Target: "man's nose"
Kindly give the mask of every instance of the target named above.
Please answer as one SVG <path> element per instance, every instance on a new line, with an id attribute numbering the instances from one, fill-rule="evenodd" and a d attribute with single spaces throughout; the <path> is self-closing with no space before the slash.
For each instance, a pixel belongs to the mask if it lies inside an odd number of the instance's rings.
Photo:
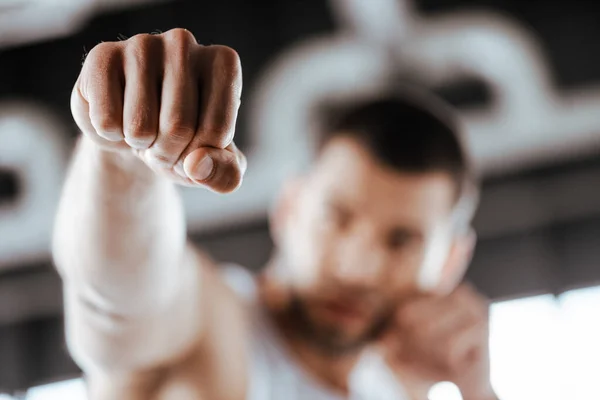
<path id="1" fill-rule="evenodd" d="M 345 285 L 361 287 L 372 287 L 378 285 L 385 277 L 385 271 L 386 253 L 382 247 L 377 241 L 375 236 L 366 231 L 359 231 L 351 235 L 347 235 L 339 244 L 337 262 L 335 268 L 336 279 Z"/>

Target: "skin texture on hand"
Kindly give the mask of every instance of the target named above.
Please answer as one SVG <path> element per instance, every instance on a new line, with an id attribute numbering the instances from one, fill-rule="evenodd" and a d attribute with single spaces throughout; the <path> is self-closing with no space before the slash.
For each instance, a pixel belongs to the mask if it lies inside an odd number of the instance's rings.
<path id="1" fill-rule="evenodd" d="M 225 194 L 240 186 L 247 161 L 232 143 L 241 91 L 241 66 L 236 52 L 225 46 L 200 46 L 187 30 L 175 29 L 159 35 L 137 35 L 126 41 L 100 44 L 90 52 L 72 92 L 71 105 L 75 120 L 85 136 L 62 202 L 60 240 L 65 276 L 71 281 L 69 303 L 70 347 L 77 349 L 89 379 L 111 388 L 114 382 L 104 382 L 105 372 L 131 370 L 133 377 L 113 393 L 139 392 L 135 379 L 149 371 L 162 373 L 165 392 L 183 387 L 202 398 L 244 398 L 248 364 L 244 360 L 248 336 L 245 310 L 216 274 L 212 262 L 196 255 L 186 244 L 185 214 L 173 183 L 205 188 Z M 330 351 L 343 351 L 353 366 L 356 348 L 369 346 L 380 336 L 379 323 L 392 317 L 398 296 L 415 293 L 422 260 L 441 245 L 453 246 L 439 232 L 447 234 L 455 190 L 453 182 L 446 173 L 404 173 L 385 167 L 357 141 L 344 136 L 330 142 L 306 180 L 287 193 L 273 219 L 278 254 L 285 263 L 289 287 L 279 281 L 280 288 L 298 297 L 305 329 L 291 329 L 287 344 L 296 343 L 297 361 L 321 379 L 346 391 L 350 368 Z M 489 380 L 486 305 L 466 286 L 445 297 L 418 297 L 399 310 L 396 323 L 390 335 L 391 364 L 422 389 L 441 379 L 456 382 L 465 394 L 481 396 Z M 103 371 L 92 378 L 89 372 Z M 464 264 L 456 260 L 445 264 Z"/>
<path id="2" fill-rule="evenodd" d="M 83 133 L 103 148 L 131 153 L 143 160 L 152 170 L 168 176 L 178 183 L 189 186 L 203 186 L 219 193 L 231 192 L 240 186 L 246 166 L 246 158 L 235 146 L 233 139 L 242 86 L 241 64 L 237 53 L 227 46 L 200 46 L 193 35 L 185 29 L 174 29 L 159 35 L 140 34 L 126 41 L 101 43 L 90 51 L 72 93 L 71 106 L 74 119 Z"/>
<path id="3" fill-rule="evenodd" d="M 195 393 L 208 392 L 207 398 L 241 398 L 245 385 L 244 319 L 239 306 L 215 274 L 212 260 L 188 244 L 183 204 L 174 183 L 225 193 L 235 190 L 241 183 L 246 161 L 232 142 L 242 86 L 240 61 L 234 50 L 224 46 L 200 46 L 187 30 L 175 29 L 159 35 L 137 35 L 125 41 L 100 43 L 88 55 L 71 94 L 72 115 L 83 134 L 75 151 L 57 212 L 53 242 L 53 257 L 65 284 L 66 336 L 70 353 L 85 372 L 90 386 L 90 398 L 162 398 L 156 393 L 182 383 L 171 376 L 183 370 L 195 378 L 185 380 L 186 388 Z M 196 365 L 188 366 L 185 361 L 200 363 L 202 372 L 194 373 Z M 214 302 L 219 312 L 212 312 Z M 228 329 L 234 334 L 222 335 Z M 162 381 L 157 376 L 169 376 Z"/>
<path id="4" fill-rule="evenodd" d="M 488 301 L 467 284 L 463 284 L 447 296 L 423 296 L 406 302 L 398 309 L 394 327 L 384 339 L 387 358 L 393 369 L 397 371 L 399 377 L 421 395 L 425 394 L 433 384 L 443 381 L 450 381 L 458 386 L 465 400 L 491 400 L 496 398 L 490 382 Z"/>

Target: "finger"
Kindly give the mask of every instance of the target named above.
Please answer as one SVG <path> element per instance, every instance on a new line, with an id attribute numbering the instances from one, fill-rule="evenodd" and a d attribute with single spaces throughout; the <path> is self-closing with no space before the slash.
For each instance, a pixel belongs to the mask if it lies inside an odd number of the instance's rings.
<path id="1" fill-rule="evenodd" d="M 396 324 L 400 327 L 404 329 L 411 327 L 420 326 L 423 322 L 427 321 L 436 316 L 449 310 L 454 306 L 448 301 L 439 299 L 439 298 L 431 296 L 422 296 L 405 302 L 398 307 L 396 314 Z"/>
<path id="2" fill-rule="evenodd" d="M 162 72 L 158 66 L 162 64 L 162 47 L 160 41 L 153 35 L 137 35 L 130 39 L 126 50 L 125 61 L 125 84 L 124 95 L 123 124 L 125 141 L 134 149 L 148 149 L 156 139 L 158 128 L 159 105 L 158 92 Z"/>
<path id="3" fill-rule="evenodd" d="M 458 302 L 469 312 L 475 317 L 478 318 L 488 319 L 490 303 L 489 299 L 478 292 L 475 287 L 468 283 L 464 283 L 456 290 L 455 294 Z"/>
<path id="4" fill-rule="evenodd" d="M 238 54 L 231 48 L 224 46 L 210 46 L 206 48 L 202 57 L 209 59 L 202 74 L 206 78 L 201 81 L 202 88 L 202 111 L 199 116 L 198 131 L 198 145 L 224 148 L 232 143 L 240 100 L 242 85 L 241 65 Z"/>
<path id="5" fill-rule="evenodd" d="M 441 325 L 445 325 L 450 324 L 453 319 L 460 316 L 464 313 L 476 318 L 485 318 L 487 314 L 488 302 L 480 295 L 473 291 L 473 289 L 466 285 L 462 285 L 452 293 L 446 296 L 421 296 L 408 301 L 398 307 L 396 315 L 396 323 L 400 326 L 420 326 L 431 321 L 435 321 Z"/>
<path id="6" fill-rule="evenodd" d="M 225 149 L 218 149 L 210 147 L 202 147 L 197 149 L 191 153 L 185 158 L 183 167 L 186 174 L 190 179 L 196 183 L 203 185 L 218 193 L 228 193 L 237 189 L 241 184 L 243 175 L 242 168 L 236 154 L 230 145 Z"/>
<path id="7" fill-rule="evenodd" d="M 108 43 L 98 45 L 88 54 L 81 74 L 74 88 L 71 99 L 71 104 L 75 120 L 82 131 L 92 138 L 96 136 L 110 142 L 119 142 L 123 140 L 122 124 L 123 90 L 122 56 L 119 47 Z"/>
<path id="8" fill-rule="evenodd" d="M 443 337 L 437 342 L 441 344 L 437 351 L 439 359 L 443 361 L 449 368 L 455 369 L 472 361 L 487 345 L 487 339 L 486 337 L 487 331 L 484 324 L 480 322 L 476 322 L 467 326 L 444 339 Z"/>
<path id="9" fill-rule="evenodd" d="M 441 361 L 439 356 L 428 348 L 423 348 L 422 342 L 415 342 L 415 338 L 403 338 L 399 343 L 387 348 L 386 357 L 390 365 L 404 366 L 418 374 L 423 379 L 444 380 L 439 378 L 447 377 L 449 374 L 449 369 L 445 362 Z"/>
<path id="10" fill-rule="evenodd" d="M 208 46 L 198 53 L 196 62 L 202 66 L 198 83 L 199 90 L 202 94 L 199 103 L 197 130 L 194 137 L 183 152 L 174 169 L 180 174 L 185 174 L 183 170 L 183 163 L 189 154 L 200 147 L 212 147 L 221 149 L 225 148 L 232 143 L 240 100 L 241 90 L 241 68 L 238 55 L 232 49 L 222 46 Z"/>
<path id="11" fill-rule="evenodd" d="M 422 324 L 417 326 L 418 334 L 433 341 L 438 338 L 451 335 L 455 332 L 460 330 L 472 323 L 477 322 L 478 318 L 467 307 L 463 307 L 455 300 L 453 301 L 448 301 L 449 305 L 429 311 L 430 318 L 424 320 Z"/>
<path id="12" fill-rule="evenodd" d="M 243 179 L 243 177 L 247 169 L 247 159 L 243 153 L 239 150 L 235 144 L 235 142 L 231 142 L 231 144 L 226 148 L 233 152 L 236 157 L 237 161 L 239 165 L 241 174 Z"/>
<path id="13" fill-rule="evenodd" d="M 89 116 L 89 104 L 83 98 L 77 86 L 75 86 L 72 92 L 70 101 L 73 117 L 75 121 L 82 133 L 96 144 L 106 149 L 128 148 L 127 144 L 123 141 L 119 142 L 113 142 L 105 139 L 97 134 L 95 129 L 91 123 Z"/>
<path id="14" fill-rule="evenodd" d="M 190 57 L 194 46 L 198 47 L 196 40 L 189 31 L 181 29 L 174 29 L 164 34 L 166 41 L 165 51 L 167 54 L 162 89 L 158 136 L 152 146 L 148 151 L 148 156 L 154 163 L 170 169 L 178 160 L 194 136 L 197 126 L 198 95 L 196 74 L 193 70 L 193 66 Z"/>

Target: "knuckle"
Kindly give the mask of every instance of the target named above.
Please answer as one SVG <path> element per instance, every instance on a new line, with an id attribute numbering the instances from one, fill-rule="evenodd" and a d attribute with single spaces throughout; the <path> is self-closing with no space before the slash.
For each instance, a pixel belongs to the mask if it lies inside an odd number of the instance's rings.
<path id="1" fill-rule="evenodd" d="M 85 64 L 87 65 L 94 64 L 92 65 L 105 64 L 112 59 L 119 53 L 120 47 L 118 43 L 108 42 L 104 42 L 98 44 L 91 49 L 87 54 L 85 60 Z"/>
<path id="2" fill-rule="evenodd" d="M 241 80 L 241 62 L 238 53 L 233 49 L 227 46 L 223 46 L 217 45 L 218 46 L 213 46 L 214 54 L 213 73 L 217 72 L 221 79 L 231 84 L 235 84 Z"/>
<path id="3" fill-rule="evenodd" d="M 191 65 L 192 57 L 191 46 L 198 46 L 194 36 L 188 31 L 184 29 L 177 29 L 165 33 L 165 49 L 168 53 L 168 62 L 176 67 L 177 70 L 187 71 L 187 67 Z"/>
<path id="4" fill-rule="evenodd" d="M 162 34 L 165 39 L 179 43 L 183 43 L 186 44 L 190 42 L 197 43 L 196 39 L 192 33 L 188 30 L 183 28 L 174 28 Z"/>
<path id="5" fill-rule="evenodd" d="M 130 47 L 147 48 L 153 45 L 156 41 L 155 35 L 143 33 L 141 34 L 137 34 L 128 39 L 126 42 Z"/>
<path id="6" fill-rule="evenodd" d="M 227 46 L 219 45 L 212 46 L 215 53 L 215 57 L 220 63 L 222 67 L 228 67 L 232 69 L 237 69 L 240 65 L 240 58 L 238 53 L 232 48 Z"/>
<path id="7" fill-rule="evenodd" d="M 138 34 L 127 40 L 126 44 L 127 48 L 126 53 L 128 62 L 134 62 L 141 65 L 146 65 L 148 60 L 152 58 L 153 59 L 156 53 L 157 46 L 159 43 L 156 35 L 146 34 Z"/>
<path id="8" fill-rule="evenodd" d="M 82 71 L 81 78 L 77 81 L 81 92 L 87 99 L 87 95 L 94 96 L 93 90 L 110 82 L 109 77 L 113 75 L 117 71 L 121 64 L 121 49 L 119 45 L 115 43 L 101 43 L 93 48 L 87 55 Z"/>
<path id="9" fill-rule="evenodd" d="M 183 122 L 177 121 L 172 121 L 166 126 L 164 131 L 166 135 L 166 138 L 169 143 L 180 144 L 187 143 L 191 140 L 195 133 L 195 128 Z"/>

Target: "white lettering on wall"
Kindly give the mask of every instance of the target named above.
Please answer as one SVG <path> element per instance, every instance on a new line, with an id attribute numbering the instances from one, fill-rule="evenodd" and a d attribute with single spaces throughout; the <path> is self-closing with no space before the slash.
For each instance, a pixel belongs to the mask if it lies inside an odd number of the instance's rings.
<path id="1" fill-rule="evenodd" d="M 492 102 L 489 108 L 463 114 L 467 142 L 477 166 L 485 173 L 499 173 L 596 150 L 600 144 L 600 88 L 590 86 L 565 93 L 556 93 L 551 80 L 551 72 L 540 45 L 531 33 L 506 16 L 488 12 L 459 11 L 436 17 L 427 17 L 414 12 L 411 1 L 395 0 L 330 0 L 340 28 L 336 35 L 309 40 L 285 51 L 265 71 L 246 107 L 250 107 L 252 144 L 249 154 L 249 168 L 244 186 L 237 194 L 221 197 L 202 191 L 185 191 L 185 202 L 191 228 L 196 230 L 209 229 L 216 225 L 231 224 L 266 214 L 268 205 L 281 182 L 289 172 L 305 167 L 311 156 L 310 136 L 314 131 L 311 108 L 323 100 L 363 95 L 389 84 L 394 71 L 403 71 L 428 84 L 439 85 L 467 77 L 479 78 L 488 85 L 492 94 Z"/>
<path id="2" fill-rule="evenodd" d="M 0 168 L 7 172 L 15 175 L 19 183 L 19 191 L 14 202 L 0 206 L 0 268 L 48 258 L 52 224 L 67 161 L 66 145 L 63 139 L 66 129 L 47 111 L 38 106 L 24 102 L 0 103 Z"/>
<path id="3" fill-rule="evenodd" d="M 484 81 L 490 88 L 493 98 L 489 108 L 463 113 L 468 144 L 479 167 L 486 173 L 497 173 L 595 150 L 600 141 L 600 87 L 589 87 L 557 93 L 551 79 L 552 72 L 535 37 L 508 17 L 492 13 L 462 11 L 434 17 L 423 16 L 414 11 L 410 1 L 394 0 L 331 0 L 340 31 L 333 35 L 309 40 L 294 46 L 278 56 L 265 71 L 245 106 L 250 108 L 250 131 L 247 174 L 243 186 L 236 194 L 223 196 L 201 190 L 182 189 L 190 231 L 200 231 L 264 218 L 281 183 L 288 176 L 306 167 L 312 158 L 311 136 L 316 129 L 310 111 L 321 101 L 367 95 L 389 84 L 394 72 L 403 71 L 418 80 L 434 85 L 449 83 L 463 77 L 475 77 Z M 22 264 L 30 260 L 48 257 L 51 227 L 66 164 L 64 128 L 38 107 L 23 103 L 2 106 L 0 114 L 0 167 L 14 171 L 21 181 L 21 192 L 16 202 L 0 209 L 0 267 Z"/>

